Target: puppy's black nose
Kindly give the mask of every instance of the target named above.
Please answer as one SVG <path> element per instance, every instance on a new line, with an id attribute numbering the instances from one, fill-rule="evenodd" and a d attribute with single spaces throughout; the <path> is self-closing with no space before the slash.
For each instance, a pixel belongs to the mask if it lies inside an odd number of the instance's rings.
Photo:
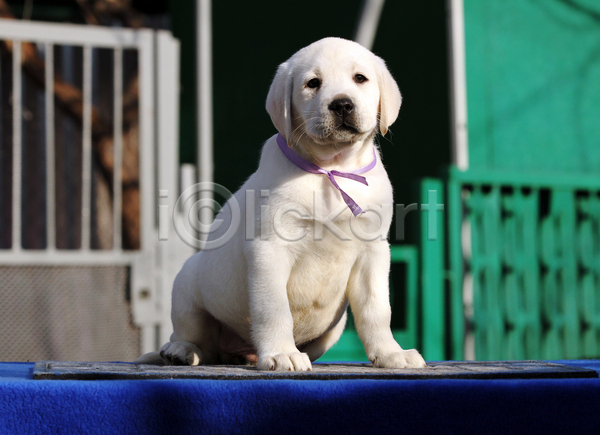
<path id="1" fill-rule="evenodd" d="M 338 116 L 343 118 L 352 113 L 354 106 L 353 102 L 348 98 L 340 98 L 332 101 L 328 107 L 328 109 L 335 113 Z"/>

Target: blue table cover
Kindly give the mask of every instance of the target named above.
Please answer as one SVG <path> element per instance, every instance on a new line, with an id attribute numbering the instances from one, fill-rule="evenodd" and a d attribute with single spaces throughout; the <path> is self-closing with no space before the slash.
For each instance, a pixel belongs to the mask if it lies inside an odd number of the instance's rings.
<path id="1" fill-rule="evenodd" d="M 33 363 L 0 363 L 0 434 L 145 434 L 162 433 L 185 434 L 260 434 L 277 433 L 285 435 L 298 433 L 315 434 L 359 433 L 500 434 L 523 433 L 600 434 L 600 379 L 464 380 L 369 380 L 365 379 L 324 381 L 290 380 L 126 380 L 82 381 L 32 380 Z M 555 362 L 600 371 L 600 360 L 555 361 Z"/>

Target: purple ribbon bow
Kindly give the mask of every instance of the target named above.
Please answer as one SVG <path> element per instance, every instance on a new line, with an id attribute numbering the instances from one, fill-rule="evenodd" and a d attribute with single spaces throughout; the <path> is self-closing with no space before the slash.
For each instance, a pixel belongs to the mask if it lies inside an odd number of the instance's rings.
<path id="1" fill-rule="evenodd" d="M 376 166 L 377 159 L 374 147 L 373 149 L 374 159 L 366 166 L 350 172 L 342 172 L 335 170 L 328 171 L 312 163 L 305 160 L 299 156 L 289 147 L 281 134 L 277 135 L 277 142 L 282 152 L 291 162 L 304 171 L 315 174 L 322 174 L 327 176 L 333 185 L 341 194 L 344 201 L 356 217 L 364 212 L 356 202 L 339 187 L 334 177 L 337 176 L 354 180 L 368 186 L 366 178 L 356 174 L 361 174 L 367 172 Z"/>

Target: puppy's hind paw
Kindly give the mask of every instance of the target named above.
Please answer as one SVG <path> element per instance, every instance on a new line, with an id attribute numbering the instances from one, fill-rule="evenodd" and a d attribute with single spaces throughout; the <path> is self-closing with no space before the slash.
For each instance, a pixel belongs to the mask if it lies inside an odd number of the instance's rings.
<path id="1" fill-rule="evenodd" d="M 166 365 L 199 365 L 201 362 L 201 351 L 197 346 L 191 343 L 183 341 L 179 341 L 175 342 L 170 342 L 165 344 L 160 351 L 160 355 Z"/>
<path id="2" fill-rule="evenodd" d="M 418 351 L 414 349 L 402 350 L 401 351 L 375 357 L 373 361 L 373 366 L 381 368 L 422 368 L 426 367 L 426 363 Z"/>
<path id="3" fill-rule="evenodd" d="M 306 353 L 296 352 L 292 352 L 288 353 L 275 354 L 260 356 L 257 366 L 259 370 L 272 371 L 309 371 L 313 369 L 309 358 Z"/>

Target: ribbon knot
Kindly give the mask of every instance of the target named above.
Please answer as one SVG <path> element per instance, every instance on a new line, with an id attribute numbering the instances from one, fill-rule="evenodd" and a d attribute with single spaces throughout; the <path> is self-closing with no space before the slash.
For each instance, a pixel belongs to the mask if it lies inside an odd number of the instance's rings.
<path id="1" fill-rule="evenodd" d="M 312 163 L 305 160 L 299 156 L 289 147 L 281 134 L 278 134 L 277 139 L 278 146 L 286 157 L 294 164 L 301 169 L 309 173 L 326 175 L 335 188 L 339 191 L 344 201 L 356 217 L 364 212 L 358 204 L 347 194 L 340 187 L 334 177 L 342 177 L 356 181 L 368 186 L 366 178 L 362 176 L 358 175 L 367 172 L 376 166 L 377 159 L 374 147 L 373 152 L 374 156 L 373 161 L 366 166 L 350 172 L 342 172 L 335 170 L 328 171 Z"/>

